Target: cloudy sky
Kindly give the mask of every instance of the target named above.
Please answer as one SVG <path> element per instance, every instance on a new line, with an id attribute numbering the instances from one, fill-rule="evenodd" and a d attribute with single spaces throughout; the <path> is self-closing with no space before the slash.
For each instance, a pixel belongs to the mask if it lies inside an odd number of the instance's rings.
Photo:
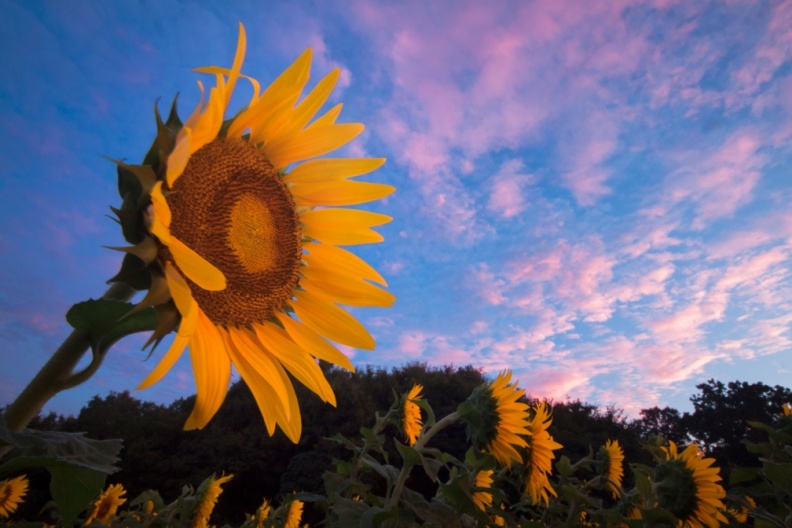
<path id="1" fill-rule="evenodd" d="M 397 193 L 369 208 L 395 218 L 381 229 L 385 242 L 353 249 L 383 273 L 398 301 L 392 309 L 353 310 L 378 341 L 374 353 L 345 349 L 357 365 L 399 366 L 407 361 L 476 366 L 491 374 L 509 367 L 530 395 L 616 406 L 634 417 L 641 408 L 666 404 L 685 410 L 696 385 L 710 378 L 790 385 L 792 363 L 792 1 L 621 0 L 593 2 L 567 0 L 387 2 L 230 2 L 224 7 L 213 1 L 72 1 L 7 0 L 0 25 L 0 253 L 0 405 L 11 401 L 70 331 L 62 315 L 75 302 L 101 295 L 122 258 L 101 245 L 124 245 L 116 225 L 104 215 L 118 203 L 115 169 L 103 156 L 140 161 L 154 136 L 153 104 L 160 99 L 165 107 L 178 91 L 183 117 L 198 101 L 195 67 L 232 64 L 239 21 L 248 29 L 248 53 L 243 71 L 267 84 L 308 46 L 314 49 L 312 83 L 339 66 L 342 78 L 329 104 L 344 102 L 343 120 L 367 124 L 350 150 L 354 155 L 387 156 L 387 164 L 368 179 L 397 186 Z M 144 336 L 121 341 L 91 381 L 52 400 L 48 409 L 74 414 L 92 395 L 133 389 L 154 365 L 140 349 Z M 195 391 L 187 355 L 160 384 L 135 396 L 165 403 Z M 240 87 L 233 114 L 251 95 Z"/>

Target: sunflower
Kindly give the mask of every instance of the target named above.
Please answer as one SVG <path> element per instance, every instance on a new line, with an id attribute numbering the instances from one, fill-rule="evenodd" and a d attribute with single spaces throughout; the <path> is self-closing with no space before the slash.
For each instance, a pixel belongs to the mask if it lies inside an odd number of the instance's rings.
<path id="1" fill-rule="evenodd" d="M 255 518 L 256 522 L 256 528 L 263 528 L 265 519 L 269 517 L 271 509 L 270 501 L 265 498 L 262 503 L 260 507 L 257 509 Z"/>
<path id="2" fill-rule="evenodd" d="M 209 519 L 213 510 L 222 491 L 222 485 L 232 479 L 234 475 L 230 474 L 216 479 L 212 476 L 201 484 L 197 495 L 201 497 L 197 504 L 193 516 L 192 528 L 207 528 Z"/>
<path id="3" fill-rule="evenodd" d="M 233 365 L 253 393 L 270 436 L 278 425 L 294 443 L 301 435 L 300 412 L 290 374 L 333 406 L 337 400 L 316 360 L 320 359 L 353 371 L 352 363 L 327 340 L 362 349 L 373 349 L 376 344 L 366 328 L 337 303 L 353 306 L 391 306 L 395 297 L 373 283 L 387 286 L 383 278 L 363 260 L 338 246 L 379 242 L 384 238 L 370 228 L 390 222 L 390 216 L 339 206 L 354 205 L 383 198 L 394 191 L 392 186 L 349 180 L 381 167 L 384 158 L 318 158 L 346 144 L 364 131 L 360 123 L 336 123 L 342 104 L 313 119 L 329 97 L 340 75 L 336 68 L 300 98 L 308 80 L 312 53 L 309 48 L 263 92 L 256 80 L 240 73 L 247 43 L 242 25 L 232 68 L 212 66 L 196 70 L 214 75 L 216 82 L 205 102 L 201 83 L 202 100 L 183 125 L 174 109 L 164 123 L 156 112 L 158 134 L 142 166 L 119 164 L 119 188 L 125 202 L 116 210 L 125 238 L 135 246 L 117 249 L 127 252 L 121 271 L 110 281 L 122 281 L 148 293 L 132 312 L 155 306 L 158 325 L 146 346 L 157 343 L 172 330 L 178 330 L 169 349 L 138 388 L 143 390 L 162 379 L 188 346 L 198 394 L 184 429 L 204 428 L 225 399 Z M 254 93 L 249 105 L 230 119 L 224 120 L 234 88 L 242 78 L 252 83 Z"/>
<path id="4" fill-rule="evenodd" d="M 673 441 L 669 441 L 668 447 L 662 448 L 666 461 L 658 466 L 655 471 L 656 488 L 659 494 L 659 504 L 679 518 L 681 526 L 694 528 L 711 527 L 717 528 L 722 523 L 729 523 L 722 513 L 726 508 L 721 500 L 726 494 L 720 483 L 719 468 L 710 466 L 716 461 L 712 458 L 706 458 L 699 456 L 698 446 L 694 443 L 690 444 L 682 453 L 678 453 L 677 446 Z"/>
<path id="5" fill-rule="evenodd" d="M 406 439 L 410 446 L 415 445 L 422 428 L 422 420 L 420 407 L 413 401 L 423 399 L 421 392 L 424 386 L 417 384 L 413 386 L 405 397 L 402 410 L 403 414 L 403 429 Z"/>
<path id="6" fill-rule="evenodd" d="M 785 403 L 782 406 L 782 415 L 785 416 L 792 416 L 792 408 L 789 404 Z"/>
<path id="7" fill-rule="evenodd" d="M 527 443 L 524 437 L 529 434 L 528 405 L 517 400 L 525 394 L 516 384 L 509 384 L 512 375 L 511 371 L 504 371 L 499 374 L 493 382 L 476 388 L 466 402 L 458 406 L 458 413 L 467 424 L 467 432 L 469 439 L 475 443 L 483 444 L 501 465 L 508 467 L 515 461 L 522 460 L 516 447 L 526 447 Z"/>
<path id="8" fill-rule="evenodd" d="M 284 528 L 299 528 L 299 524 L 302 516 L 303 508 L 303 502 L 295 499 L 289 505 L 284 524 Z"/>
<path id="9" fill-rule="evenodd" d="M 606 481 L 606 487 L 612 492 L 614 500 L 620 496 L 620 489 L 624 473 L 623 468 L 624 453 L 617 440 L 608 440 L 600 450 L 601 457 L 604 462 L 604 466 L 602 474 Z"/>
<path id="10" fill-rule="evenodd" d="M 94 502 L 92 510 L 89 516 L 86 520 L 83 526 L 88 526 L 94 523 L 106 525 L 110 523 L 111 518 L 115 515 L 119 507 L 126 502 L 125 495 L 126 491 L 121 484 L 112 484 L 103 492 L 99 496 Z"/>
<path id="11" fill-rule="evenodd" d="M 3 480 L 0 484 L 0 518 L 7 517 L 16 510 L 23 500 L 28 491 L 29 481 L 25 475 L 21 475 L 14 478 Z"/>
<path id="12" fill-rule="evenodd" d="M 492 506 L 493 498 L 491 493 L 486 491 L 475 491 L 472 496 L 475 505 L 482 511 L 486 511 L 486 508 Z M 493 480 L 492 476 L 494 472 L 493 470 L 481 470 L 476 475 L 474 484 L 475 488 L 488 489 L 492 487 Z"/>
<path id="13" fill-rule="evenodd" d="M 553 451 L 562 448 L 562 445 L 554 441 L 547 430 L 552 422 L 549 410 L 545 402 L 535 405 L 535 413 L 530 425 L 530 439 L 524 462 L 525 469 L 527 473 L 525 480 L 525 492 L 535 504 L 543 501 L 545 505 L 549 504 L 549 494 L 557 496 L 556 492 L 550 483 L 548 477 L 552 470 L 552 461 L 555 457 Z"/>

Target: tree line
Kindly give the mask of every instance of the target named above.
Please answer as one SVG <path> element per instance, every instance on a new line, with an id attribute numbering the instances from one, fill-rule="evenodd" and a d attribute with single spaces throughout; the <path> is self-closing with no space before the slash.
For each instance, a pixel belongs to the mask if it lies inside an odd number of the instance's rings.
<path id="1" fill-rule="evenodd" d="M 93 397 L 77 416 L 40 415 L 29 426 L 34 429 L 82 432 L 95 439 L 121 438 L 124 443 L 118 472 L 110 476 L 109 482 L 121 482 L 132 497 L 147 489 L 156 489 L 164 499 L 179 496 L 184 485 L 195 485 L 211 474 L 234 473 L 216 512 L 216 520 L 239 525 L 245 512 L 254 511 L 265 497 L 273 499 L 284 493 L 323 491 L 323 473 L 342 453 L 338 444 L 326 439 L 339 433 L 350 438 L 373 422 L 375 413 L 390 407 L 396 395 L 406 392 L 415 384 L 423 384 L 425 396 L 439 418 L 455 410 L 485 379 L 481 371 L 472 367 L 430 367 L 418 362 L 391 369 L 368 367 L 353 373 L 328 367 L 325 373 L 337 396 L 337 408 L 330 407 L 296 383 L 303 421 L 303 433 L 299 443 L 294 444 L 278 431 L 272 438 L 267 433 L 255 402 L 244 382 L 233 384 L 220 411 L 203 431 L 182 431 L 182 426 L 194 404 L 194 396 L 179 399 L 167 406 L 141 401 L 126 392 Z M 681 413 L 671 407 L 643 409 L 638 419 L 627 419 L 618 407 L 603 408 L 578 400 L 553 403 L 553 423 L 549 431 L 564 448 L 558 453 L 576 461 L 609 440 L 618 439 L 629 461 L 649 463 L 650 457 L 641 443 L 657 434 L 683 445 L 695 440 L 708 455 L 717 459 L 726 483 L 732 466 L 758 466 L 758 457 L 745 449 L 741 440 L 755 441 L 757 432 L 748 427 L 747 421 L 773 422 L 783 404 L 792 402 L 792 390 L 785 387 L 735 381 L 726 384 L 712 379 L 696 386 L 699 392 L 690 397 L 694 411 Z M 442 430 L 436 441 L 450 454 L 462 458 L 468 446 L 463 425 Z M 47 500 L 47 475 L 33 476 L 25 518 L 34 518 Z M 411 482 L 411 488 L 434 494 L 433 482 Z"/>

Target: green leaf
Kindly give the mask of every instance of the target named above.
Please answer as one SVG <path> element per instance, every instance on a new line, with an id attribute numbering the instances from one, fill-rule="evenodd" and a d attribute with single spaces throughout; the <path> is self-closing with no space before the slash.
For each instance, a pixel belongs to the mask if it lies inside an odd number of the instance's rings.
<path id="1" fill-rule="evenodd" d="M 639 493 L 644 500 L 648 501 L 652 495 L 652 486 L 649 477 L 640 471 L 638 471 L 633 468 L 633 472 L 635 477 L 636 485 Z"/>
<path id="2" fill-rule="evenodd" d="M 735 485 L 744 482 L 756 479 L 759 474 L 759 468 L 753 468 L 737 467 L 731 470 L 730 479 L 730 485 Z"/>
<path id="3" fill-rule="evenodd" d="M 792 463 L 780 463 L 765 461 L 763 464 L 764 473 L 773 484 L 781 489 L 788 494 L 792 494 Z"/>
<path id="4" fill-rule="evenodd" d="M 421 454 L 413 447 L 405 445 L 394 439 L 394 442 L 398 451 L 404 462 L 404 466 L 408 469 L 416 465 L 421 464 L 422 460 Z"/>
<path id="5" fill-rule="evenodd" d="M 4 420 L 0 416 L 0 440 L 17 449 L 16 456 L 12 459 L 0 466 L 0 475 L 31 467 L 51 467 L 76 466 L 108 474 L 119 470 L 114 464 L 119 460 L 117 456 L 122 446 L 122 440 L 97 440 L 85 438 L 83 433 L 70 433 L 54 431 L 38 431 L 27 429 L 19 433 L 8 430 Z"/>
<path id="6" fill-rule="evenodd" d="M 92 299 L 73 305 L 66 314 L 66 319 L 72 327 L 87 334 L 95 353 L 101 353 L 118 340 L 125 336 L 144 331 L 153 331 L 156 327 L 156 314 L 153 308 L 145 309 L 129 316 L 124 317 L 135 305 L 120 301 L 102 299 L 96 300 Z"/>
<path id="7" fill-rule="evenodd" d="M 107 475 L 105 473 L 85 468 L 73 466 L 57 466 L 48 468 L 51 475 L 50 490 L 53 499 L 56 504 L 64 525 L 71 526 L 74 520 L 101 491 L 104 486 Z"/>

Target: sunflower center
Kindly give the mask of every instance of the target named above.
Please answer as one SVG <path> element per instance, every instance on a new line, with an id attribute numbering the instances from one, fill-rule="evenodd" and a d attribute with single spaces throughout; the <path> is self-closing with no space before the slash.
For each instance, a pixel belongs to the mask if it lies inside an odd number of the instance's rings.
<path id="1" fill-rule="evenodd" d="M 167 198 L 173 216 L 170 228 L 171 233 L 224 273 L 227 281 L 226 289 L 214 292 L 204 290 L 188 280 L 193 297 L 213 323 L 231 327 L 241 327 L 269 319 L 287 303 L 296 287 L 302 254 L 300 221 L 291 194 L 278 172 L 258 150 L 242 139 L 232 138 L 218 138 L 195 152 Z"/>

